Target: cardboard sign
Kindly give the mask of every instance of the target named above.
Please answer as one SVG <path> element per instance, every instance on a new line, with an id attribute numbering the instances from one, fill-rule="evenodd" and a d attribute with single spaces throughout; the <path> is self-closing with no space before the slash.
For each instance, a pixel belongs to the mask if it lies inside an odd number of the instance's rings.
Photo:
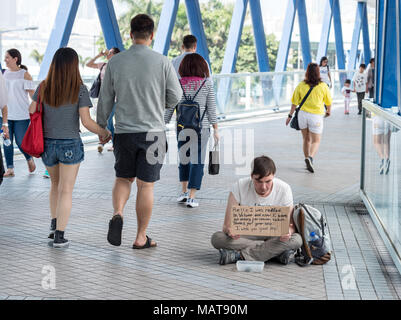
<path id="1" fill-rule="evenodd" d="M 232 217 L 231 224 L 232 232 L 239 235 L 260 236 L 279 236 L 288 234 L 289 230 L 289 219 L 290 209 L 289 207 L 273 206 L 233 206 L 231 211 Z"/>

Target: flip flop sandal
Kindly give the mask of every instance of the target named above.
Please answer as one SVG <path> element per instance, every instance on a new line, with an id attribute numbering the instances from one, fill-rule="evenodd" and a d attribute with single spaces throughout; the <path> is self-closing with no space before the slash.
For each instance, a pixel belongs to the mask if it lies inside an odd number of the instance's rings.
<path id="1" fill-rule="evenodd" d="M 146 243 L 142 246 L 133 245 L 132 249 L 143 249 L 147 248 L 156 247 L 157 245 L 157 243 L 152 244 L 152 239 L 146 235 L 147 239 Z"/>
<path id="2" fill-rule="evenodd" d="M 107 239 L 109 243 L 115 246 L 120 246 L 121 244 L 122 232 L 123 224 L 123 220 L 121 216 L 122 215 L 116 215 L 110 220 L 109 224 L 109 228 L 108 232 Z"/>

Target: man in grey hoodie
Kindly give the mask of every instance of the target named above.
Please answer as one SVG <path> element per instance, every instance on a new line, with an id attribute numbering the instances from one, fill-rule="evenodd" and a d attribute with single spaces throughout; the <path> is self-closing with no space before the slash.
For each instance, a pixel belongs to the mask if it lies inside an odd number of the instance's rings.
<path id="1" fill-rule="evenodd" d="M 164 119 L 165 108 L 174 108 L 182 97 L 182 91 L 175 70 L 168 58 L 154 51 L 150 47 L 154 34 L 154 22 L 150 17 L 144 14 L 140 14 L 131 19 L 131 37 L 134 43 L 129 49 L 118 54 L 109 61 L 100 91 L 97 112 L 97 122 L 101 127 L 105 128 L 116 98 L 114 149 L 116 178 L 113 190 L 113 200 L 114 214 L 109 224 L 108 241 L 113 245 L 120 246 L 123 221 L 123 210 L 129 198 L 132 184 L 136 177 L 137 191 L 136 209 L 137 217 L 137 235 L 133 245 L 133 249 L 142 249 L 156 246 L 156 242 L 147 236 L 146 231 L 151 217 L 153 205 L 153 193 L 154 183 L 160 179 L 160 172 L 166 151 L 166 139 Z"/>

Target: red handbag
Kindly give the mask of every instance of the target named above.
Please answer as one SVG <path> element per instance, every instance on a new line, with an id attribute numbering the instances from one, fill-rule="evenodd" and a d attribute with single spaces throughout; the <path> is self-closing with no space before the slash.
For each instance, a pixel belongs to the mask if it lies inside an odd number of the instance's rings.
<path id="1" fill-rule="evenodd" d="M 42 119 L 43 107 L 42 103 L 40 99 L 41 86 L 40 86 L 37 97 L 37 109 L 34 113 L 30 114 L 30 123 L 22 141 L 21 147 L 24 152 L 34 157 L 39 158 L 44 151 L 44 147 L 43 124 Z"/>

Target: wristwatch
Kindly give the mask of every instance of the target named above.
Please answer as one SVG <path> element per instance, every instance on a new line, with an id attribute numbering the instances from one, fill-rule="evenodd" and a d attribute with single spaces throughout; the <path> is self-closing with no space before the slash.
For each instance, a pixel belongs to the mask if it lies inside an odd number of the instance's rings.
<path id="1" fill-rule="evenodd" d="M 2 126 L 8 127 L 8 123 L 2 123 Z"/>
<path id="2" fill-rule="evenodd" d="M 288 118 L 292 118 L 292 115 L 290 114 L 288 114 Z"/>

